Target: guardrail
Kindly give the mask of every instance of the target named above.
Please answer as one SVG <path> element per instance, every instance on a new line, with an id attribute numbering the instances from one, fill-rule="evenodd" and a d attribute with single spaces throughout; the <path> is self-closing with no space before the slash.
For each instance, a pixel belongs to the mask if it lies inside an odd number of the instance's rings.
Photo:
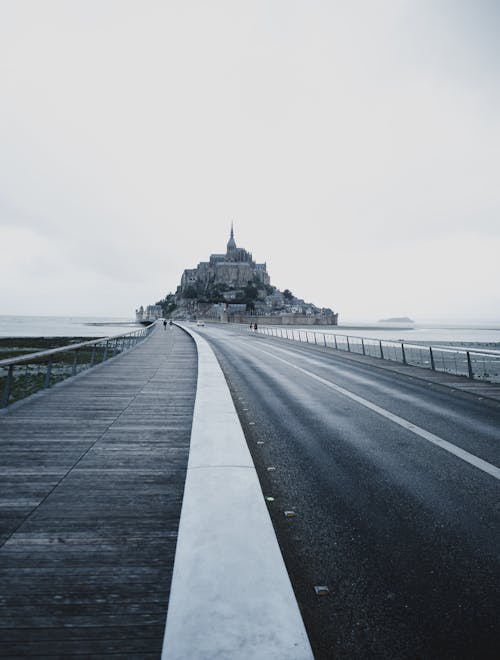
<path id="1" fill-rule="evenodd" d="M 264 326 L 248 332 L 255 332 L 269 336 L 319 345 L 342 351 L 399 362 L 403 364 L 426 368 L 436 371 L 449 373 L 474 379 L 496 383 L 500 382 L 500 353 L 496 353 L 459 349 L 434 347 L 390 340 L 375 339 L 328 333 L 323 333 L 285 327 L 276 327 Z"/>
<path id="2" fill-rule="evenodd" d="M 154 327 L 154 324 L 139 330 L 124 334 L 106 337 L 29 354 L 17 357 L 0 360 L 0 408 L 5 408 L 10 404 L 26 397 L 40 390 L 48 388 L 60 382 L 130 349 L 149 335 Z"/>

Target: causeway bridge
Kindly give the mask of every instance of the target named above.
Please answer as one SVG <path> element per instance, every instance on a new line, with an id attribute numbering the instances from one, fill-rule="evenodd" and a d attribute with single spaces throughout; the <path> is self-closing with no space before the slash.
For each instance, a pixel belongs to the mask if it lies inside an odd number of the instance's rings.
<path id="1" fill-rule="evenodd" d="M 347 341 L 348 350 L 310 332 L 305 338 L 267 329 L 255 332 L 244 327 L 210 324 L 202 328 L 155 325 L 138 333 L 76 345 L 42 358 L 3 361 L 0 482 L 0 657 L 79 658 L 255 659 L 356 658 L 494 658 L 499 650 L 498 611 L 500 432 L 500 384 L 471 378 L 470 369 L 486 369 L 473 355 L 456 356 L 457 373 L 437 369 L 437 354 L 417 365 L 404 347 L 395 356 L 379 355 L 364 344 Z M 21 370 L 28 386 L 41 390 L 23 400 L 18 395 Z"/>

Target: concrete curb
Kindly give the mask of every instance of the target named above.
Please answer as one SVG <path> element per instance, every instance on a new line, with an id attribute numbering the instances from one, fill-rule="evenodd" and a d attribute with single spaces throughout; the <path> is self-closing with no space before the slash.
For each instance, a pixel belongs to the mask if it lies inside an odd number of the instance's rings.
<path id="1" fill-rule="evenodd" d="M 310 660 L 314 657 L 262 494 L 260 485 L 228 387 L 215 355 L 204 338 L 184 326 L 180 326 L 193 337 L 198 351 L 198 383 L 194 410 L 189 460 L 179 530 L 162 656 L 163 660 L 280 660 Z"/>

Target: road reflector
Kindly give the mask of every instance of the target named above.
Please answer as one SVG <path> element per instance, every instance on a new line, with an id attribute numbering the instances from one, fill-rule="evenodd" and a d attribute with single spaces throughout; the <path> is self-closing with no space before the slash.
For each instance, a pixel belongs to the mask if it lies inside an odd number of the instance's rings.
<path id="1" fill-rule="evenodd" d="M 317 596 L 327 596 L 329 593 L 329 588 L 325 585 L 321 585 L 319 586 L 315 586 L 314 588 Z"/>
<path id="2" fill-rule="evenodd" d="M 255 422 L 249 422 L 249 425 L 255 425 Z"/>
<path id="3" fill-rule="evenodd" d="M 273 466 L 269 467 L 268 466 L 267 471 L 275 471 L 276 469 L 276 467 L 271 467 Z"/>
<path id="4" fill-rule="evenodd" d="M 270 502 L 274 501 L 275 498 L 271 496 L 267 496 L 266 499 L 266 500 Z"/>
<path id="5" fill-rule="evenodd" d="M 285 510 L 284 513 L 285 517 L 290 518 L 296 517 L 297 515 L 295 511 L 291 510 Z"/>
<path id="6" fill-rule="evenodd" d="M 264 443 L 264 441 L 257 441 L 257 443 L 255 444 L 259 445 L 263 445 Z"/>

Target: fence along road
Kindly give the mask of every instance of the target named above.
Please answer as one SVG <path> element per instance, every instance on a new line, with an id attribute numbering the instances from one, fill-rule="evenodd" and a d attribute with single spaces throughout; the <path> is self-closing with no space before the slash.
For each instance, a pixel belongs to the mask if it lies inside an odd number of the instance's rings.
<path id="1" fill-rule="evenodd" d="M 258 332 L 267 336 L 323 346 L 340 351 L 374 357 L 441 372 L 494 383 L 500 383 L 500 353 L 493 351 L 469 350 L 459 347 L 440 347 L 389 340 L 385 340 L 346 335 L 329 332 L 312 331 L 283 327 L 260 326 Z"/>
<path id="2" fill-rule="evenodd" d="M 182 330 L 157 328 L 151 336 L 137 347 L 39 396 L 12 406 L 0 415 L 1 483 L 0 571 L 2 616 L 0 624 L 0 656 L 62 658 L 83 657 L 160 658 L 187 461 L 197 376 L 196 348 Z"/>

